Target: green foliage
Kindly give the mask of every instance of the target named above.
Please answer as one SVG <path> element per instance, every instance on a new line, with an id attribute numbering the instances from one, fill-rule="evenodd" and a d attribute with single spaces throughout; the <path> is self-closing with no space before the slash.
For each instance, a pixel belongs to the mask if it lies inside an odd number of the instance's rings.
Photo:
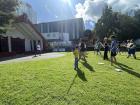
<path id="1" fill-rule="evenodd" d="M 139 30 L 140 24 L 140 10 L 138 10 L 135 12 L 135 16 L 134 17 L 130 16 L 126 15 L 128 14 L 124 14 L 117 12 L 113 12 L 112 8 L 107 6 L 105 7 L 107 8 L 105 8 L 102 16 L 98 21 L 95 28 L 96 34 L 98 36 L 102 39 L 105 37 L 103 36 L 108 36 L 108 37 L 112 34 L 116 34 L 119 40 L 135 39 L 139 38 L 140 32 L 140 28 Z"/>
<path id="2" fill-rule="evenodd" d="M 16 9 L 17 4 L 18 6 L 18 2 L 17 1 L 19 0 L 0 0 L 0 33 L 5 33 L 8 27 L 7 26 L 7 25 L 11 25 L 12 21 L 13 23 L 14 17 L 14 12 Z"/>
<path id="3" fill-rule="evenodd" d="M 84 31 L 84 36 L 88 37 L 88 39 L 92 39 L 93 38 L 93 34 L 92 31 L 87 29 L 87 30 Z"/>

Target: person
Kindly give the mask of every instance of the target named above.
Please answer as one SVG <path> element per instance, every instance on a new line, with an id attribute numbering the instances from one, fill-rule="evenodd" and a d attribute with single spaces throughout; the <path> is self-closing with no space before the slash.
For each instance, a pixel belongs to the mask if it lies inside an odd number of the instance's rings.
<path id="1" fill-rule="evenodd" d="M 88 54 L 87 51 L 87 46 L 85 42 L 84 45 L 85 51 L 84 52 L 86 58 Z"/>
<path id="2" fill-rule="evenodd" d="M 101 55 L 100 49 L 101 49 L 102 44 L 98 39 L 95 44 L 95 48 L 97 52 L 97 56 L 99 53 Z"/>
<path id="3" fill-rule="evenodd" d="M 129 49 L 127 58 L 129 58 L 132 54 L 135 59 L 136 59 L 136 53 L 135 55 L 136 50 L 136 46 L 133 41 L 134 40 L 131 40 L 128 46 Z"/>
<path id="4" fill-rule="evenodd" d="M 105 43 L 104 48 L 104 60 L 108 60 L 108 55 L 109 47 L 107 43 Z"/>
<path id="5" fill-rule="evenodd" d="M 82 40 L 80 47 L 80 48 L 79 61 L 82 57 L 84 60 L 85 61 L 86 61 L 85 54 L 85 44 Z"/>
<path id="6" fill-rule="evenodd" d="M 117 63 L 116 57 L 117 53 L 117 43 L 116 38 L 117 37 L 113 36 L 111 38 L 112 42 L 111 40 L 111 49 L 110 47 L 111 53 L 111 65 L 113 65 L 113 63 Z"/>
<path id="7" fill-rule="evenodd" d="M 121 45 L 122 49 L 122 53 L 125 52 L 127 52 L 127 48 L 126 45 L 127 47 L 127 42 L 125 41 L 123 41 Z"/>
<path id="8" fill-rule="evenodd" d="M 128 54 L 127 59 L 129 56 L 130 54 L 131 56 L 130 51 L 130 44 L 131 46 L 130 40 L 127 40 L 127 45 L 126 46 Z"/>
<path id="9" fill-rule="evenodd" d="M 36 50 L 35 57 L 38 53 L 40 57 L 41 55 L 41 47 L 39 43 L 38 43 L 36 47 Z"/>
<path id="10" fill-rule="evenodd" d="M 118 46 L 117 51 L 120 55 L 121 53 L 121 42 L 118 42 Z"/>
<path id="11" fill-rule="evenodd" d="M 77 70 L 78 68 L 78 61 L 79 53 L 78 46 L 76 46 L 73 52 L 75 58 L 74 65 L 74 69 Z"/>

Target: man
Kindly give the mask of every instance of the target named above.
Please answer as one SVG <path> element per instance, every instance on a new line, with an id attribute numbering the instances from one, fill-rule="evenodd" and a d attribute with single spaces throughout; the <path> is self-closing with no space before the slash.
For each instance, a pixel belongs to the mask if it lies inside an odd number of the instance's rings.
<path id="1" fill-rule="evenodd" d="M 39 42 L 36 47 L 36 51 L 35 56 L 35 58 L 38 53 L 40 57 L 41 55 L 41 47 Z"/>
<path id="2" fill-rule="evenodd" d="M 80 51 L 79 60 L 83 57 L 84 61 L 86 61 L 85 56 L 85 44 L 82 40 L 80 47 Z"/>
<path id="3" fill-rule="evenodd" d="M 114 36 L 111 37 L 112 42 L 111 43 L 111 49 L 110 47 L 111 53 L 111 65 L 114 65 L 112 64 L 118 62 L 116 61 L 117 49 L 117 44 L 116 37 Z"/>
<path id="4" fill-rule="evenodd" d="M 100 50 L 102 46 L 103 48 L 103 45 L 98 39 L 95 44 L 95 48 L 97 53 L 97 55 L 101 55 L 101 51 Z"/>

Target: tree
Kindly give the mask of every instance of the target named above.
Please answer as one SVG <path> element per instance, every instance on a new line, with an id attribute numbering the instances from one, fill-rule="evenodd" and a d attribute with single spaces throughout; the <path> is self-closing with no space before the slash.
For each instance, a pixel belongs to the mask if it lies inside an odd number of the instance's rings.
<path id="1" fill-rule="evenodd" d="M 88 29 L 84 31 L 84 36 L 88 37 L 89 39 L 92 38 L 92 31 Z"/>
<path id="2" fill-rule="evenodd" d="M 139 30 L 140 24 L 140 10 L 135 11 L 135 16 L 129 16 L 126 14 L 124 14 L 117 12 L 112 11 L 112 8 L 108 6 L 107 5 L 103 12 L 103 14 L 96 24 L 95 27 L 96 35 L 101 39 L 102 39 L 106 36 L 108 37 L 113 34 L 114 34 L 119 38 L 117 39 L 122 40 L 135 39 L 140 38 L 140 28 Z"/>
<path id="3" fill-rule="evenodd" d="M 10 24 L 12 24 L 12 23 L 14 19 L 14 12 L 16 9 L 17 4 L 18 6 L 18 0 L 0 0 L 0 33 L 5 33 Z"/>
<path id="4" fill-rule="evenodd" d="M 135 23 L 137 26 L 136 38 L 140 38 L 140 27 L 139 29 L 140 25 L 140 10 L 139 8 L 136 12 L 135 10 L 135 14 L 134 18 L 136 19 Z"/>
<path id="5" fill-rule="evenodd" d="M 118 33 L 119 20 L 118 22 L 119 16 L 118 18 L 119 14 L 118 12 L 113 12 L 112 8 L 108 6 L 107 5 L 103 11 L 103 14 L 99 20 L 98 21 L 95 27 L 96 33 L 98 36 L 99 37 L 102 39 L 106 36 L 110 36 L 108 35 L 115 33 L 113 32 L 117 33 Z"/>

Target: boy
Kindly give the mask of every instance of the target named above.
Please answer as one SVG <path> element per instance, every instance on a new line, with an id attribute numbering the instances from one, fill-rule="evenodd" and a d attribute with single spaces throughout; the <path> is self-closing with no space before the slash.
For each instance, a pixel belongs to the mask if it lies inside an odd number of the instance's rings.
<path id="1" fill-rule="evenodd" d="M 102 46 L 103 48 L 103 44 L 98 40 L 97 39 L 95 46 L 96 52 L 97 50 L 97 55 L 100 55 L 98 54 L 102 55 L 101 54 L 100 50 Z"/>
<path id="2" fill-rule="evenodd" d="M 110 50 L 111 50 L 111 65 L 113 65 L 113 62 L 116 63 L 117 61 L 116 61 L 116 55 L 117 55 L 117 41 L 116 41 L 115 36 L 113 36 L 111 37 L 112 42 L 111 42 L 111 47 Z M 114 60 L 114 61 L 113 60 Z"/>
<path id="3" fill-rule="evenodd" d="M 82 40 L 82 42 L 80 46 L 80 50 L 79 61 L 82 57 L 84 61 L 86 61 L 85 54 L 85 44 Z"/>
<path id="4" fill-rule="evenodd" d="M 78 59 L 79 55 L 78 46 L 76 46 L 73 52 L 75 59 L 74 65 L 74 69 L 77 70 L 78 68 Z"/>
<path id="5" fill-rule="evenodd" d="M 133 41 L 134 40 L 131 40 L 129 46 L 129 51 L 127 59 L 128 58 L 131 56 L 131 53 L 136 60 L 136 53 L 135 55 L 136 50 L 136 46 Z"/>
<path id="6" fill-rule="evenodd" d="M 108 55 L 109 47 L 107 43 L 105 43 L 104 50 L 104 60 L 108 60 Z"/>

